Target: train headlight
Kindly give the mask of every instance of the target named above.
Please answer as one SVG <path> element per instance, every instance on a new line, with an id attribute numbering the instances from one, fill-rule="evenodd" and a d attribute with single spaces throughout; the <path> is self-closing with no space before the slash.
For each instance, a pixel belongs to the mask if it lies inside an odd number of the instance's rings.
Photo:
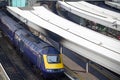
<path id="1" fill-rule="evenodd" d="M 61 72 L 65 70 L 64 69 L 60 69 Z"/>
<path id="2" fill-rule="evenodd" d="M 54 72 L 50 69 L 47 69 L 47 72 Z"/>

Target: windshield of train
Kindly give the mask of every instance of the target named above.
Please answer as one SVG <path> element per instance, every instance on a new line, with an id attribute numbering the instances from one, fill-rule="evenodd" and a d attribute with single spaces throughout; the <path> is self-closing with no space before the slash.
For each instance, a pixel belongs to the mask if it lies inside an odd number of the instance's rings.
<path id="1" fill-rule="evenodd" d="M 60 63 L 60 56 L 58 55 L 48 55 L 47 58 L 48 63 Z"/>

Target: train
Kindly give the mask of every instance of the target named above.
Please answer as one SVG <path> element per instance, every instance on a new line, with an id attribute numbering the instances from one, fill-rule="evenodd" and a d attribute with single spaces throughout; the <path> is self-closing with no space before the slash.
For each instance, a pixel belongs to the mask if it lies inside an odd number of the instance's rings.
<path id="1" fill-rule="evenodd" d="M 58 77 L 63 75 L 64 73 L 64 67 L 62 57 L 62 53 L 60 53 L 57 49 L 46 42 L 42 40 L 38 37 L 32 34 L 32 32 L 31 32 L 18 23 L 14 20 L 8 16 L 4 12 L 0 12 L 0 28 L 4 33 L 4 34 L 8 36 L 8 38 L 13 45 L 18 49 L 16 50 L 19 50 L 22 55 L 28 58 L 28 61 L 29 59 L 31 63 L 37 67 L 37 69 L 39 69 L 43 76 L 43 77 L 48 79 L 53 78 L 58 76 Z"/>

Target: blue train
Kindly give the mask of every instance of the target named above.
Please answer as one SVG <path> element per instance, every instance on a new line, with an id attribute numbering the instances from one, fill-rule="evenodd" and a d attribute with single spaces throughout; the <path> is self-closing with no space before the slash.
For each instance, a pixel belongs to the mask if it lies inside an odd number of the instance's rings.
<path id="1" fill-rule="evenodd" d="M 0 27 L 3 32 L 7 35 L 13 45 L 22 52 L 21 54 L 27 57 L 32 63 L 33 64 L 40 70 L 45 78 L 53 78 L 53 77 L 58 75 L 62 75 L 64 71 L 64 67 L 62 59 L 62 54 L 58 51 L 52 46 L 40 39 L 34 35 L 29 31 L 27 30 L 15 21 L 9 17 L 4 13 L 0 12 Z"/>

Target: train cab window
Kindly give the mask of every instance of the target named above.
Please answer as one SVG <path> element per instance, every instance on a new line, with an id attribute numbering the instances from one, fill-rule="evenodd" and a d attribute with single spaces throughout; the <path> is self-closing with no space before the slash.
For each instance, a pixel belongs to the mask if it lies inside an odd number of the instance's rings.
<path id="1" fill-rule="evenodd" d="M 47 58 L 48 63 L 60 63 L 60 56 L 58 55 L 48 55 Z"/>

